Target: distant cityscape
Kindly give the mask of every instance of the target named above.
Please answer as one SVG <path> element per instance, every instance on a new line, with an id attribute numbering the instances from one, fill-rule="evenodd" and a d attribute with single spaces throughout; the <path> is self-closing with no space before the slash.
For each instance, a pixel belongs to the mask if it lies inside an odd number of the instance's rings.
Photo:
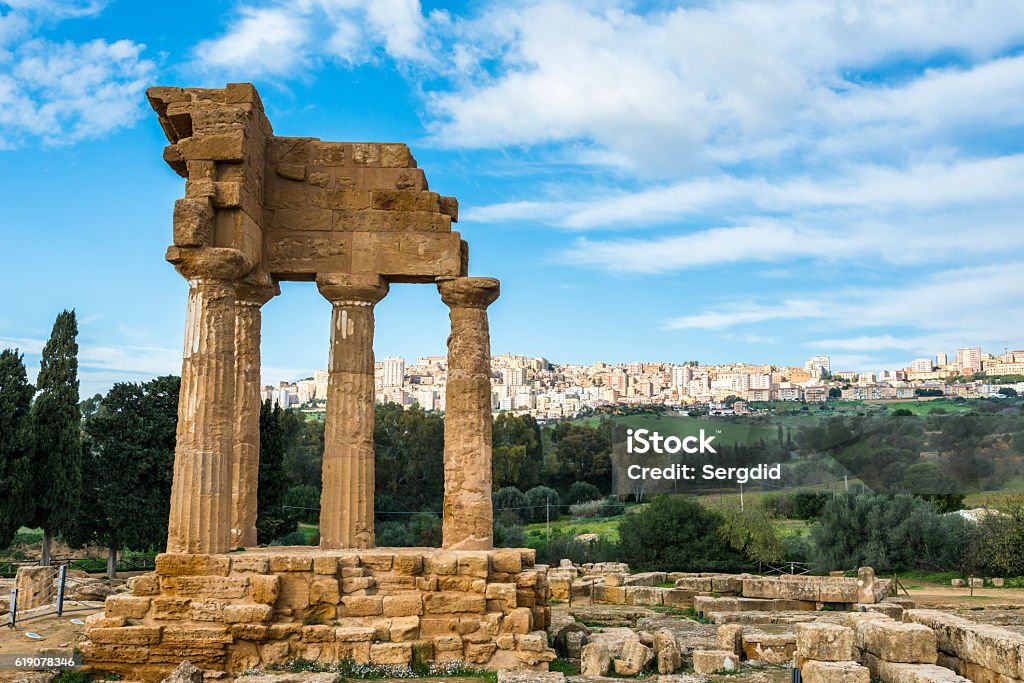
<path id="1" fill-rule="evenodd" d="M 976 347 L 964 347 L 950 355 L 943 352 L 929 358 L 917 358 L 906 368 L 873 372 L 834 371 L 828 355 L 815 355 L 801 367 L 738 363 L 702 365 L 694 361 L 681 364 L 659 362 L 572 364 L 557 364 L 546 359 L 506 354 L 492 357 L 492 410 L 530 414 L 540 421 L 565 419 L 608 405 L 658 405 L 678 409 L 702 405 L 718 411 L 742 412 L 748 404 L 773 401 L 823 403 L 831 399 L 848 401 L 912 399 L 919 396 L 980 398 L 1007 394 L 1008 387 L 1024 396 L 1024 350 L 1008 351 L 996 356 Z M 400 357 L 389 357 L 375 362 L 375 400 L 444 412 L 447 356 L 427 356 L 410 364 Z M 319 369 L 309 378 L 263 387 L 262 398 L 278 405 L 316 413 L 325 410 L 329 372 Z"/>

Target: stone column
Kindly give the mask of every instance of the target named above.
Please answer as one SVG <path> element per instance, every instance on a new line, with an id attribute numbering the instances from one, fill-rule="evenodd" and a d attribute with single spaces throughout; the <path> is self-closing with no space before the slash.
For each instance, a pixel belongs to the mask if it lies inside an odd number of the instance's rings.
<path id="1" fill-rule="evenodd" d="M 225 248 L 181 249 L 172 246 L 167 257 L 188 280 L 190 287 L 188 302 L 168 534 L 167 552 L 188 553 L 220 553 L 230 550 L 231 508 L 231 464 L 235 419 L 235 377 L 236 282 L 250 267 L 241 252 Z"/>
<path id="2" fill-rule="evenodd" d="M 388 292 L 388 284 L 378 276 L 336 274 L 317 276 L 318 289 L 333 305 L 326 414 L 320 521 L 320 548 L 374 548 L 374 358 L 373 349 L 374 319 L 373 308 Z"/>
<path id="3" fill-rule="evenodd" d="M 493 548 L 492 478 L 491 474 L 492 432 L 489 330 L 486 308 L 500 296 L 499 281 L 492 278 L 461 277 L 437 282 L 443 302 L 450 308 L 451 333 L 448 339 L 448 374 L 446 390 L 444 465 L 443 548 L 459 550 L 485 550 Z"/>
<path id="4" fill-rule="evenodd" d="M 235 436 L 231 467 L 231 548 L 256 546 L 257 493 L 260 444 L 259 417 L 260 413 L 261 357 L 260 353 L 261 333 L 261 307 L 279 291 L 266 275 L 264 281 L 259 283 L 247 282 L 238 287 L 236 305 L 235 351 L 236 355 Z"/>

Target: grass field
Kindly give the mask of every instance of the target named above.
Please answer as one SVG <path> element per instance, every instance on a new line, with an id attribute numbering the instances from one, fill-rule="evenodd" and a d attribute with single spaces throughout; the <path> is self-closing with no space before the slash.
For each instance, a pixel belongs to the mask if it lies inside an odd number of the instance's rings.
<path id="1" fill-rule="evenodd" d="M 577 535 L 587 533 L 597 533 L 602 539 L 616 543 L 619 539 L 619 525 L 624 517 L 620 515 L 615 517 L 592 519 L 565 519 L 551 522 L 550 526 L 544 523 L 535 523 L 526 525 L 524 529 L 528 542 L 546 538 L 550 529 L 551 535 L 562 534 Z"/>
<path id="2" fill-rule="evenodd" d="M 963 503 L 966 508 L 991 507 L 998 509 L 1005 507 L 1009 503 L 1024 502 L 1024 476 L 1015 476 L 1006 480 L 1001 489 L 994 491 L 983 491 L 967 495 Z"/>
<path id="3" fill-rule="evenodd" d="M 634 429 L 645 429 L 658 432 L 664 436 L 672 435 L 682 437 L 698 434 L 702 428 L 707 434 L 714 435 L 720 443 L 728 444 L 753 442 L 762 439 L 774 439 L 777 435 L 775 425 L 748 424 L 743 421 L 720 418 L 696 418 L 675 415 L 659 416 L 652 414 L 613 416 L 613 420 Z M 579 420 L 584 424 L 595 427 L 600 422 L 600 418 L 592 417 Z"/>

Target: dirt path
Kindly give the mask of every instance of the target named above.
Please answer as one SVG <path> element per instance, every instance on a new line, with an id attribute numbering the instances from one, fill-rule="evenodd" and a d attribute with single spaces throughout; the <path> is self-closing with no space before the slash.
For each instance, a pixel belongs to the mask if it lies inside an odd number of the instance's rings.
<path id="1" fill-rule="evenodd" d="M 965 608 L 1006 609 L 1024 609 L 1024 589 L 992 588 L 973 589 L 973 597 L 970 589 L 934 584 L 918 584 L 906 581 L 907 593 L 922 608 L 948 609 Z M 901 591 L 899 595 L 906 598 L 906 595 Z"/>
<path id="2" fill-rule="evenodd" d="M 83 637 L 85 626 L 72 623 L 71 619 L 83 620 L 90 614 L 102 611 L 102 603 L 95 603 L 95 609 L 67 613 L 59 618 L 53 615 L 30 620 L 18 624 L 14 630 L 7 626 L 7 616 L 0 617 L 0 654 L 31 654 L 45 648 L 59 648 L 74 647 Z M 26 636 L 30 632 L 40 635 L 42 639 L 34 639 Z"/>

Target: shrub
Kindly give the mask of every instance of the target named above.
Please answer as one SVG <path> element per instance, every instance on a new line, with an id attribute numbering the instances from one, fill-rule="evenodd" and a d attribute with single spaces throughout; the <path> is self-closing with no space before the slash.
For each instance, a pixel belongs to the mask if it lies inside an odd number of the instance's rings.
<path id="1" fill-rule="evenodd" d="M 581 482 L 577 481 L 570 486 L 567 492 L 565 503 L 572 504 L 587 502 L 601 499 L 602 495 L 599 489 L 589 482 Z"/>
<path id="2" fill-rule="evenodd" d="M 528 521 L 530 516 L 529 504 L 526 495 L 516 487 L 508 486 L 510 487 L 504 487 L 492 494 L 492 503 L 495 517 L 501 517 L 505 515 L 514 515 L 521 522 Z"/>
<path id="3" fill-rule="evenodd" d="M 525 546 L 525 534 L 522 526 L 517 525 L 509 526 L 504 525 L 499 521 L 494 522 L 494 547 L 507 547 L 520 548 Z"/>
<path id="4" fill-rule="evenodd" d="M 626 504 L 619 500 L 616 496 L 612 495 L 604 499 L 600 515 L 602 517 L 612 517 L 621 515 L 625 513 Z"/>
<path id="5" fill-rule="evenodd" d="M 570 506 L 569 510 L 572 518 L 591 518 L 600 516 L 605 505 L 605 501 L 601 500 L 588 500 L 590 501 L 576 503 Z"/>
<path id="6" fill-rule="evenodd" d="M 680 496 L 659 496 L 638 513 L 626 516 L 619 528 L 621 553 L 621 560 L 628 563 L 635 569 L 646 571 L 735 571 L 749 568 L 749 564 L 742 555 L 720 537 L 718 529 L 722 522 L 722 516 Z"/>
<path id="7" fill-rule="evenodd" d="M 581 564 L 597 562 L 619 561 L 619 546 L 603 539 L 591 542 L 583 542 L 575 540 L 574 536 L 569 534 L 558 534 L 553 536 L 537 550 L 537 562 L 553 566 L 557 566 L 562 559 L 569 559 L 576 564 Z"/>
<path id="8" fill-rule="evenodd" d="M 530 507 L 530 519 L 535 522 L 546 521 L 548 514 L 552 518 L 557 518 L 561 511 L 560 505 L 561 503 L 559 495 L 554 489 L 544 486 L 537 486 L 526 492 L 527 505 Z"/>
<path id="9" fill-rule="evenodd" d="M 973 531 L 971 549 L 975 555 L 973 559 L 978 569 L 987 575 L 1008 577 L 1017 576 L 1024 576 L 1024 500 L 1018 500 L 1006 507 L 1005 513 L 992 512 L 984 517 Z"/>
<path id="10" fill-rule="evenodd" d="M 276 546 L 293 546 L 308 545 L 307 539 L 305 534 L 298 530 L 295 530 L 280 537 L 272 541 L 269 545 Z"/>
<path id="11" fill-rule="evenodd" d="M 440 517 L 435 514 L 427 512 L 420 512 L 403 519 L 388 519 L 375 523 L 375 544 L 380 547 L 439 547 L 441 543 L 442 522 Z"/>
<path id="12" fill-rule="evenodd" d="M 722 522 L 718 529 L 719 537 L 751 561 L 776 562 L 784 559 L 784 549 L 781 537 L 769 518 L 763 511 L 758 510 L 742 511 L 732 508 L 722 511 Z"/>
<path id="13" fill-rule="evenodd" d="M 957 515 L 942 515 L 931 503 L 909 495 L 845 495 L 834 498 L 826 505 L 812 534 L 815 545 L 815 561 L 820 570 L 852 569 L 868 565 L 879 571 L 898 571 L 911 569 L 950 570 L 959 566 L 961 554 L 966 544 L 969 529 L 965 520 Z"/>

